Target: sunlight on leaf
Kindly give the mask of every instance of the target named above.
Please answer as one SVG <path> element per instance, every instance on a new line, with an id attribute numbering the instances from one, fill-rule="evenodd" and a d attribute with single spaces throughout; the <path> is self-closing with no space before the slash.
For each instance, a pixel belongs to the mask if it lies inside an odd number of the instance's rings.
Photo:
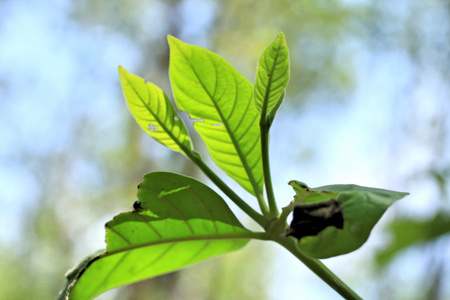
<path id="1" fill-rule="evenodd" d="M 183 153 L 183 147 L 188 150 L 192 148 L 187 129 L 181 119 L 179 118 L 169 100 L 162 90 L 150 82 L 146 83 L 143 79 L 126 71 L 123 67 L 119 66 L 119 73 L 124 93 L 129 109 L 136 120 L 143 130 L 157 141 L 170 149 Z"/>
<path id="2" fill-rule="evenodd" d="M 191 118 L 199 120 L 194 123 L 194 128 L 198 131 L 206 145 L 211 156 L 216 164 L 248 191 L 254 195 L 262 193 L 263 180 L 258 113 L 252 101 L 252 84 L 246 79 L 221 57 L 205 49 L 184 43 L 169 35 L 170 55 L 170 77 L 175 99 L 179 109 L 188 112 Z"/>
<path id="3" fill-rule="evenodd" d="M 155 172 L 144 175 L 144 181 L 139 185 L 138 198 L 141 202 L 139 211 L 122 213 L 106 224 L 106 231 L 107 253 L 90 264 L 78 281 L 72 291 L 70 299 L 90 299 L 110 289 L 173 271 L 212 257 L 239 249 L 245 246 L 253 234 L 241 225 L 222 198 L 210 188 L 195 179 L 177 174 L 165 172 Z"/>
<path id="4" fill-rule="evenodd" d="M 280 32 L 275 39 L 265 50 L 259 59 L 254 90 L 254 98 L 256 106 L 260 112 L 262 111 L 266 113 L 270 112 L 275 106 L 277 104 L 277 109 L 281 103 L 277 103 L 288 84 L 289 78 L 289 54 L 287 45 L 285 39 L 284 34 Z"/>

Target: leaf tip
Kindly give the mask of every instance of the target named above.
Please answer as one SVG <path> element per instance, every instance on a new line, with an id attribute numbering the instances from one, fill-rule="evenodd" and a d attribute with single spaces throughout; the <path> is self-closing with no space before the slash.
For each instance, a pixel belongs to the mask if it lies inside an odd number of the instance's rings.
<path id="1" fill-rule="evenodd" d="M 277 35 L 277 38 L 285 40 L 285 36 L 283 32 L 280 31 Z"/>
<path id="2" fill-rule="evenodd" d="M 275 42 L 279 45 L 286 45 L 287 48 L 287 46 L 286 39 L 284 34 L 283 32 L 279 32 L 276 37 L 275 40 Z"/>
<path id="3" fill-rule="evenodd" d="M 167 37 L 169 46 L 170 47 L 175 44 L 178 43 L 182 42 L 181 41 L 175 37 L 169 34 Z"/>
<path id="4" fill-rule="evenodd" d="M 119 64 L 118 69 L 119 76 L 122 80 L 126 75 L 130 74 L 129 73 L 125 68 L 120 65 Z"/>

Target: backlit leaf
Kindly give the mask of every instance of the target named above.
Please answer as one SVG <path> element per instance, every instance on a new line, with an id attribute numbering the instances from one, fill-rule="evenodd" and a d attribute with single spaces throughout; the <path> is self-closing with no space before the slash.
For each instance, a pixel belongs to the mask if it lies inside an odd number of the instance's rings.
<path id="1" fill-rule="evenodd" d="M 254 90 L 254 98 L 256 106 L 260 112 L 264 110 L 266 114 L 274 108 L 288 84 L 289 78 L 289 53 L 284 34 L 280 32 L 275 39 L 265 50 L 259 59 Z M 277 109 L 281 103 L 281 102 L 277 104 Z M 284 100 L 282 97 L 280 101 Z"/>
<path id="2" fill-rule="evenodd" d="M 187 130 L 184 124 L 175 111 L 169 100 L 162 90 L 155 85 L 149 82 L 145 83 L 144 79 L 128 72 L 123 67 L 119 66 L 119 73 L 125 97 L 129 108 L 133 116 L 144 131 L 160 143 L 173 150 L 183 153 L 183 148 L 186 150 L 191 150 L 191 144 Z"/>
<path id="3" fill-rule="evenodd" d="M 215 163 L 249 192 L 255 195 L 262 192 L 263 180 L 259 125 L 259 115 L 252 101 L 253 88 L 251 83 L 222 58 L 206 49 L 184 43 L 169 35 L 170 55 L 170 76 L 175 100 L 180 110 L 188 112 L 191 118 L 197 120 L 194 124 L 194 128 L 198 131 L 206 145 L 211 156 Z"/>
<path id="4" fill-rule="evenodd" d="M 206 259 L 242 248 L 252 236 L 252 232 L 245 229 L 236 218 L 222 198 L 211 189 L 197 180 L 177 174 L 164 172 L 154 172 L 146 175 L 138 190 L 138 198 L 141 202 L 138 210 L 117 215 L 114 219 L 106 224 L 106 238 L 107 246 L 106 253 L 91 263 L 75 283 L 68 299 L 90 299 L 110 289 L 173 271 Z"/>

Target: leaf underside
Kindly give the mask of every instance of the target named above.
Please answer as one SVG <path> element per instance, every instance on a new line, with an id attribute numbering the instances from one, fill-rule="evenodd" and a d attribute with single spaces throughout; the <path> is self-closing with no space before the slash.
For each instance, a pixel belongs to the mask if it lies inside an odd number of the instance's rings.
<path id="1" fill-rule="evenodd" d="M 327 199 L 336 198 L 341 204 L 344 221 L 344 225 L 343 230 L 330 225 L 315 236 L 307 236 L 300 239 L 299 244 L 300 250 L 311 257 L 320 258 L 327 258 L 344 254 L 354 251 L 363 245 L 367 240 L 372 229 L 390 205 L 409 194 L 381 189 L 364 187 L 355 185 L 330 185 L 321 187 L 305 189 L 297 193 L 297 197 L 301 198 L 303 203 L 313 203 L 319 201 L 323 201 Z"/>
<path id="2" fill-rule="evenodd" d="M 70 295 L 70 299 L 90 299 L 110 289 L 173 271 L 206 259 L 242 248 L 248 241 L 250 232 L 243 227 L 220 196 L 208 187 L 196 180 L 188 177 L 172 173 L 162 172 L 156 172 L 145 175 L 138 191 L 138 197 L 141 202 L 141 208 L 134 212 L 122 213 L 106 224 L 106 239 L 107 245 L 106 254 L 92 263 L 84 272 L 75 285 Z"/>
<path id="3" fill-rule="evenodd" d="M 262 192 L 263 184 L 262 159 L 261 155 L 258 113 L 252 101 L 253 85 L 221 57 L 205 49 L 184 43 L 169 35 L 170 55 L 170 77 L 175 100 L 180 110 L 188 112 L 191 118 L 196 120 L 194 127 L 199 133 L 207 147 L 210 154 L 215 163 L 249 192 L 254 195 Z"/>

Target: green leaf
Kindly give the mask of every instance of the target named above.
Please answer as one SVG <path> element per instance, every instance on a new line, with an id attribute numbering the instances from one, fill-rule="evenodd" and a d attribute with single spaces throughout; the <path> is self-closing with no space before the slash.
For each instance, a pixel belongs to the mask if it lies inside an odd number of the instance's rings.
<path id="1" fill-rule="evenodd" d="M 157 141 L 170 149 L 183 153 L 192 149 L 188 132 L 184 124 L 175 111 L 169 100 L 162 90 L 155 85 L 149 82 L 145 83 L 144 79 L 128 72 L 123 67 L 119 66 L 119 73 L 124 93 L 129 109 L 136 120 L 143 130 Z"/>
<path id="2" fill-rule="evenodd" d="M 365 243 L 368 238 L 371 231 L 388 207 L 396 201 L 409 194 L 381 189 L 364 187 L 355 185 L 332 185 L 315 188 L 309 188 L 304 184 L 297 181 L 291 181 L 289 184 L 293 186 L 296 192 L 295 203 L 310 203 L 322 201 L 329 199 L 337 199 L 341 205 L 344 221 L 344 225 L 343 229 L 339 229 L 333 226 L 329 226 L 320 232 L 315 236 L 307 236 L 300 239 L 299 244 L 299 249 L 306 254 L 315 258 L 327 258 L 351 252 L 357 249 Z"/>
<path id="3" fill-rule="evenodd" d="M 257 109 L 265 115 L 263 117 L 275 107 L 278 109 L 281 104 L 280 99 L 283 100 L 281 96 L 288 85 L 289 77 L 289 53 L 284 34 L 280 32 L 272 43 L 264 51 L 259 60 L 258 64 L 254 89 L 254 99 Z"/>
<path id="4" fill-rule="evenodd" d="M 106 232 L 107 252 L 88 266 L 76 283 L 70 295 L 70 299 L 90 299 L 110 289 L 173 271 L 212 257 L 242 248 L 254 234 L 243 227 L 220 196 L 211 189 L 195 179 L 173 173 L 161 172 L 155 172 L 144 175 L 144 181 L 139 185 L 138 198 L 141 202 L 139 210 L 132 212 L 122 213 L 106 224 Z"/>
<path id="5" fill-rule="evenodd" d="M 104 254 L 106 253 L 104 249 L 97 251 L 90 255 L 86 257 L 76 266 L 67 272 L 65 276 L 67 280 L 66 284 L 63 289 L 58 295 L 57 300 L 63 300 L 68 299 L 70 293 L 74 286 L 77 282 L 79 278 L 90 265 Z"/>
<path id="6" fill-rule="evenodd" d="M 175 100 L 180 110 L 188 112 L 191 118 L 197 120 L 194 124 L 194 128 L 198 131 L 204 141 L 213 160 L 220 167 L 232 178 L 253 195 L 262 194 L 263 180 L 258 113 L 252 102 L 252 84 L 221 57 L 205 49 L 184 43 L 169 35 L 170 55 L 170 77 Z"/>

